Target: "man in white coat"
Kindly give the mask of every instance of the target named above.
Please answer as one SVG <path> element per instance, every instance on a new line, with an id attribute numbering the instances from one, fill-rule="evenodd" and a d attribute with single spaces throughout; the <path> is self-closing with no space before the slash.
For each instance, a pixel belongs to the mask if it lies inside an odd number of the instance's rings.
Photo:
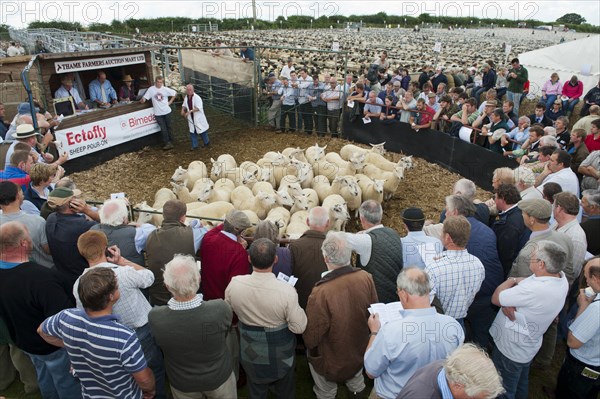
<path id="1" fill-rule="evenodd" d="M 208 147 L 209 145 L 208 131 L 209 127 L 203 108 L 203 102 L 200 96 L 194 92 L 194 87 L 190 83 L 186 87 L 186 96 L 184 99 L 182 106 L 181 115 L 187 119 L 189 128 L 190 136 L 192 144 L 192 151 L 197 149 L 199 144 L 198 141 L 198 135 L 200 135 L 203 141 L 204 147 Z"/>

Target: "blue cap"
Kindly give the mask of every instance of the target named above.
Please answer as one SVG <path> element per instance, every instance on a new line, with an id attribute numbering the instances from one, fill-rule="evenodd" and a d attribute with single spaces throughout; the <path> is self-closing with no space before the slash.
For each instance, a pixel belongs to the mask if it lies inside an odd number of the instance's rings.
<path id="1" fill-rule="evenodd" d="M 22 102 L 24 103 L 20 103 L 18 107 L 18 114 L 23 115 L 31 114 L 31 107 L 29 103 L 27 102 Z M 39 108 L 36 107 L 35 110 L 36 113 L 39 112 Z"/>

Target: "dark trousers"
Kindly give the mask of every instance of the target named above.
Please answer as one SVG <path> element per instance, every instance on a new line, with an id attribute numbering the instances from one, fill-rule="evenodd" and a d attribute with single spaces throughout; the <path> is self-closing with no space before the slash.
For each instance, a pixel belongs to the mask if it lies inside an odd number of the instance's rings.
<path id="1" fill-rule="evenodd" d="M 157 115 L 155 116 L 156 120 L 159 125 L 161 129 L 162 140 L 165 145 L 173 140 L 172 134 L 171 119 L 171 113 L 159 116 Z"/>
<path id="2" fill-rule="evenodd" d="M 299 114 L 303 121 L 304 131 L 308 134 L 312 134 L 313 128 L 312 105 L 308 102 L 299 105 Z"/>
<path id="3" fill-rule="evenodd" d="M 296 124 L 295 105 L 287 105 L 283 104 L 281 108 L 281 128 L 284 132 L 286 129 L 286 118 L 288 118 L 289 122 L 288 130 L 292 131 L 296 131 Z"/>
<path id="4" fill-rule="evenodd" d="M 480 98 L 483 93 L 487 92 L 487 90 L 485 87 L 481 86 L 474 89 L 473 89 L 472 93 L 472 97 L 474 97 L 478 107 L 481 103 Z"/>
<path id="5" fill-rule="evenodd" d="M 491 297 L 484 297 L 480 298 L 476 298 L 469 308 L 465 319 L 466 323 L 466 341 L 471 341 L 477 344 L 482 348 L 487 350 L 490 342 L 489 330 L 495 318 L 497 312 L 491 302 Z"/>
<path id="6" fill-rule="evenodd" d="M 333 135 L 339 134 L 338 133 L 338 124 L 340 117 L 340 110 L 336 109 L 332 110 L 328 110 L 327 112 L 328 116 L 329 132 Z"/>
<path id="7" fill-rule="evenodd" d="M 269 391 L 272 391 L 274 397 L 280 399 L 295 399 L 295 365 L 293 365 L 285 376 L 280 379 L 270 383 L 259 384 L 255 383 L 249 378 L 247 382 L 249 395 L 250 399 L 267 399 Z"/>
<path id="8" fill-rule="evenodd" d="M 558 375 L 556 397 L 558 399 L 596 399 L 600 391 L 600 378 L 593 380 L 580 374 L 586 366 L 594 371 L 600 371 L 600 367 L 593 367 L 585 364 L 576 359 L 571 355 L 570 350 L 567 350 L 566 358 Z"/>
<path id="9" fill-rule="evenodd" d="M 313 112 L 314 124 L 316 127 L 316 131 L 318 135 L 323 135 L 327 133 L 327 107 L 324 105 L 320 105 L 312 108 Z"/>

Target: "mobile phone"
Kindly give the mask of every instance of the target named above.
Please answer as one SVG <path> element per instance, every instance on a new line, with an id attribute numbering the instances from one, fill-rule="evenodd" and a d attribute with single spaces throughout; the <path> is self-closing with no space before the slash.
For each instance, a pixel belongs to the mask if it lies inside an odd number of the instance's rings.
<path id="1" fill-rule="evenodd" d="M 111 252 L 110 252 L 108 248 L 106 248 L 105 251 L 105 256 L 108 258 L 113 256 Z"/>

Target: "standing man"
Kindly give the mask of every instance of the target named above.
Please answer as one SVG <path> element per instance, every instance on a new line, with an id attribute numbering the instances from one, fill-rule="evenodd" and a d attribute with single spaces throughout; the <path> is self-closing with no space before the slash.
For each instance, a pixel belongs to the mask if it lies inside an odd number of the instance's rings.
<path id="1" fill-rule="evenodd" d="M 151 98 L 156 120 L 161 129 L 163 144 L 163 150 L 169 150 L 174 148 L 172 142 L 173 140 L 171 124 L 171 105 L 175 99 L 177 93 L 171 88 L 164 86 L 164 78 L 158 75 L 155 79 L 155 85 L 149 88 L 139 102 L 143 103 Z"/>
<path id="2" fill-rule="evenodd" d="M 230 329 L 232 318 L 232 308 L 221 299 L 204 301 L 201 294 L 197 294 L 200 283 L 200 271 L 195 259 L 188 255 L 175 255 L 174 259 L 165 265 L 163 278 L 166 286 L 172 297 L 166 306 L 154 307 L 148 315 L 150 328 L 157 343 L 164 352 L 165 364 L 171 387 L 171 391 L 175 399 L 184 399 L 192 397 L 224 398 L 236 398 L 236 386 L 231 357 L 226 345 L 226 337 Z"/>
<path id="3" fill-rule="evenodd" d="M 156 389 L 156 398 L 166 398 L 164 363 L 162 354 L 156 345 L 150 331 L 148 323 L 148 314 L 152 307 L 144 296 L 141 290 L 150 287 L 154 281 L 154 275 L 151 271 L 123 257 L 118 247 L 114 246 L 109 248 L 106 235 L 100 231 L 88 231 L 80 236 L 77 243 L 78 248 L 81 254 L 88 262 L 89 268 L 85 269 L 82 276 L 75 283 L 73 287 L 73 294 L 76 300 L 78 308 L 83 309 L 82 299 L 79 294 L 78 288 L 81 280 L 85 274 L 97 268 L 105 268 L 113 271 L 116 275 L 121 299 L 114 305 L 113 314 L 119 317 L 119 322 L 134 331 L 140 342 L 145 358 L 155 377 Z M 106 258 L 109 253 L 111 258 Z"/>
<path id="4" fill-rule="evenodd" d="M 341 232 L 329 232 L 322 246 L 322 252 L 329 271 L 315 285 L 309 298 L 306 310 L 308 324 L 303 335 L 311 374 L 315 383 L 313 390 L 318 399 L 336 398 L 337 383 L 344 383 L 354 396 L 363 395 L 366 388 L 363 376 L 363 357 L 369 341 L 368 310 L 369 305 L 377 302 L 377 295 L 372 277 L 365 271 L 351 267 L 352 249 Z"/>
<path id="5" fill-rule="evenodd" d="M 303 309 L 299 306 L 297 293 L 291 285 L 278 280 L 272 272 L 272 267 L 278 260 L 276 253 L 276 245 L 268 239 L 262 238 L 253 242 L 249 250 L 249 259 L 253 269 L 253 274 L 233 277 L 225 293 L 225 299 L 239 318 L 241 363 L 248 376 L 248 386 L 250 398 L 266 398 L 271 387 L 278 399 L 295 399 L 295 358 L 296 338 L 294 334 L 301 334 L 306 328 L 307 318 Z"/>
<path id="6" fill-rule="evenodd" d="M 532 360 L 541 347 L 544 334 L 563 307 L 569 286 L 562 269 L 567 259 L 563 248 L 554 242 L 543 240 L 538 242 L 531 255 L 529 267 L 533 274 L 527 278 L 510 278 L 500 285 L 493 294 L 492 303 L 503 308 L 497 315 L 490 329 L 490 333 L 496 346 L 492 355 L 492 359 L 502 378 L 507 398 L 527 398 L 529 367 Z"/>
<path id="7" fill-rule="evenodd" d="M 313 83 L 308 90 L 308 97 L 311 104 L 313 120 L 317 135 L 321 137 L 324 136 L 327 131 L 326 121 L 327 119 L 327 110 L 326 103 L 321 96 L 327 86 L 329 86 L 329 76 L 326 75 L 324 83 L 319 81 L 319 77 L 317 73 L 313 77 Z"/>
<path id="8" fill-rule="evenodd" d="M 291 242 L 289 246 L 291 254 L 291 262 L 293 275 L 299 279 L 295 287 L 298 293 L 299 303 L 302 308 L 306 309 L 307 302 L 310 294 L 316 282 L 320 281 L 322 273 L 327 272 L 327 266 L 324 261 L 321 248 L 329 226 L 329 222 L 328 211 L 320 206 L 310 209 L 306 224 L 310 227 L 300 238 Z"/>
<path id="9" fill-rule="evenodd" d="M 467 252 L 466 247 L 470 237 L 471 225 L 464 216 L 452 216 L 445 219 L 443 225 L 443 242 L 446 249 L 438 258 L 426 266 L 425 270 L 429 276 L 433 293 L 438 296 L 443 306 L 445 314 L 455 318 L 464 328 L 464 319 L 470 306 L 481 286 L 485 277 L 485 268 L 479 259 Z"/>
<path id="10" fill-rule="evenodd" d="M 443 252 L 443 245 L 438 238 L 428 236 L 423 232 L 423 228 L 425 221 L 425 216 L 420 208 L 411 207 L 404 210 L 402 214 L 402 218 L 403 224 L 408 233 L 401 239 L 402 243 L 403 265 L 409 267 L 415 266 L 421 269 L 425 269 L 425 260 L 430 257 L 432 258 L 437 254 Z"/>
<path id="11" fill-rule="evenodd" d="M 209 145 L 208 131 L 209 127 L 203 108 L 203 102 L 200 96 L 194 92 L 194 88 L 192 84 L 188 84 L 186 87 L 186 96 L 182 104 L 181 115 L 187 119 L 192 146 L 191 151 L 198 149 L 198 135 L 200 135 L 203 141 L 204 147 L 208 147 Z"/>
<path id="12" fill-rule="evenodd" d="M 561 192 L 554 195 L 553 211 L 553 215 L 556 222 L 551 229 L 565 234 L 570 238 L 573 244 L 572 260 L 573 270 L 573 275 L 574 279 L 578 278 L 585 262 L 585 258 L 587 247 L 587 241 L 585 232 L 580 225 L 577 219 L 577 216 L 580 210 L 580 204 L 579 200 L 574 194 L 567 192 Z"/>
<path id="13" fill-rule="evenodd" d="M 329 129 L 329 133 L 333 136 L 338 134 L 338 123 L 340 116 L 340 110 L 342 107 L 342 89 L 337 83 L 336 79 L 333 75 L 329 80 L 329 84 L 325 88 L 324 92 L 321 94 L 321 98 L 326 102 L 327 112 L 327 117 Z"/>
<path id="14" fill-rule="evenodd" d="M 108 107 L 112 104 L 116 104 L 118 100 L 116 92 L 111 83 L 107 80 L 106 75 L 104 71 L 99 71 L 97 75 L 97 79 L 93 80 L 89 85 L 90 99 L 94 102 L 100 107 Z"/>
<path id="15" fill-rule="evenodd" d="M 286 118 L 289 120 L 288 131 L 293 132 L 296 130 L 296 117 L 295 110 L 297 95 L 297 90 L 290 84 L 288 79 L 284 77 L 282 80 L 282 85 L 277 92 L 280 97 L 282 102 L 281 109 L 280 128 L 279 132 L 282 133 L 286 131 Z"/>
<path id="16" fill-rule="evenodd" d="M 179 254 L 195 256 L 200 246 L 202 240 L 207 230 L 198 223 L 188 226 L 184 225 L 186 210 L 186 204 L 178 200 L 170 200 L 165 203 L 163 207 L 163 222 L 160 228 L 155 230 L 149 235 L 146 246 L 147 258 L 147 266 L 154 274 L 154 282 L 150 288 L 150 301 L 152 305 L 157 306 L 165 305 L 171 297 L 170 294 L 164 286 L 162 270 L 165 264 L 172 260 L 175 254 Z"/>
<path id="17" fill-rule="evenodd" d="M 121 299 L 116 274 L 109 268 L 95 268 L 82 276 L 78 290 L 84 309 L 66 309 L 45 320 L 38 329 L 38 333 L 49 344 L 66 348 L 75 375 L 80 378 L 83 397 L 125 397 L 138 399 L 155 397 L 154 376 L 148 367 L 138 339 L 133 331 L 121 324 L 118 317 L 112 313 L 113 306 Z"/>
<path id="18" fill-rule="evenodd" d="M 568 398 L 589 399 L 596 398 L 600 392 L 600 379 L 598 375 L 600 371 L 600 329 L 600 301 L 598 297 L 600 290 L 600 258 L 596 256 L 588 261 L 583 270 L 589 288 L 580 291 L 577 301 L 579 308 L 573 322 L 569 327 L 567 342 L 568 348 L 566 358 L 558 375 L 557 388 L 557 398 Z"/>
<path id="19" fill-rule="evenodd" d="M 281 127 L 281 113 L 282 101 L 280 93 L 279 95 L 279 90 L 282 86 L 282 82 L 278 79 L 274 73 L 269 73 L 267 81 L 266 95 L 271 98 L 272 102 L 270 108 L 269 108 L 267 117 L 269 125 L 272 129 L 279 130 Z"/>
<path id="20" fill-rule="evenodd" d="M 313 83 L 313 79 L 309 76 L 306 68 L 302 68 L 300 71 L 300 75 L 298 79 L 298 87 L 299 91 L 298 93 L 299 115 L 302 120 L 304 128 L 304 132 L 307 134 L 312 134 L 313 127 L 312 114 L 312 107 L 309 100 L 308 94 L 308 90 Z"/>
<path id="21" fill-rule="evenodd" d="M 293 60 L 292 58 L 288 58 L 285 65 L 282 68 L 280 74 L 281 77 L 285 77 L 289 79 L 291 78 L 290 73 L 293 71 L 295 71 L 295 67 L 293 65 Z"/>
<path id="22" fill-rule="evenodd" d="M 398 298 L 395 283 L 397 277 L 403 267 L 402 244 L 400 236 L 395 230 L 385 227 L 381 224 L 383 214 L 382 205 L 373 200 L 367 200 L 360 205 L 359 216 L 363 231 L 357 234 L 347 233 L 342 233 L 351 249 L 358 253 L 360 265 L 366 271 L 372 275 L 380 302 L 385 303 L 396 302 Z"/>
<path id="23" fill-rule="evenodd" d="M 507 97 L 507 101 L 512 101 L 514 105 L 514 112 L 517 117 L 519 116 L 520 99 L 523 94 L 525 84 L 528 80 L 528 72 L 526 68 L 521 65 L 518 58 L 511 59 L 511 68 L 509 69 L 507 77 L 508 84 Z"/>
<path id="24" fill-rule="evenodd" d="M 378 398 L 395 399 L 414 372 L 432 362 L 444 359 L 464 342 L 464 331 L 457 321 L 448 316 L 439 314 L 430 304 L 430 287 L 428 275 L 418 268 L 411 267 L 402 269 L 397 279 L 397 292 L 404 309 L 400 320 L 390 322 L 382 326 L 378 314 L 371 315 L 368 322 L 371 335 L 364 358 L 365 369 L 369 378 L 375 378 L 374 390 Z M 444 332 L 441 334 L 428 334 L 433 331 Z"/>
<path id="25" fill-rule="evenodd" d="M 43 341 L 36 332 L 39 325 L 46 318 L 73 305 L 62 283 L 52 271 L 29 260 L 32 244 L 27 228 L 19 222 L 10 222 L 0 226 L 0 317 L 6 323 L 11 339 L 15 345 L 29 356 L 37 372 L 38 385 L 43 398 L 81 398 L 81 389 L 78 380 L 71 374 L 68 355 L 64 348 L 59 348 Z"/>

